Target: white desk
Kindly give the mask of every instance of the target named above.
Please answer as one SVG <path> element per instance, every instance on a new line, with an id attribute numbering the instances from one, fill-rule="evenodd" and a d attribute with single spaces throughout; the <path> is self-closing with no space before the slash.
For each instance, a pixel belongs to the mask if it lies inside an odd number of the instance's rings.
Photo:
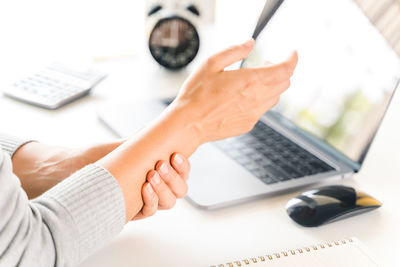
<path id="1" fill-rule="evenodd" d="M 216 211 L 205 211 L 196 209 L 185 200 L 179 200 L 174 210 L 159 212 L 153 217 L 142 221 L 129 223 L 118 237 L 109 245 L 83 263 L 81 267 L 124 266 L 205 266 L 238 258 L 262 254 L 333 239 L 355 236 L 361 240 L 375 253 L 378 260 L 384 266 L 398 266 L 400 262 L 397 252 L 400 236 L 400 216 L 399 212 L 400 198 L 400 161 L 398 156 L 400 129 L 398 115 L 400 111 L 400 97 L 398 93 L 394 99 L 362 169 L 354 178 L 343 182 L 373 195 L 383 203 L 382 207 L 375 211 L 318 228 L 304 228 L 297 225 L 289 219 L 284 210 L 286 202 L 301 191 L 274 197 Z M 148 88 L 138 72 L 140 68 L 135 60 L 123 60 L 97 65 L 111 76 L 95 90 L 92 95 L 56 111 L 48 111 L 17 102 L 0 96 L 0 125 L 10 134 L 34 138 L 49 143 L 74 146 L 110 139 L 114 137 L 97 119 L 96 108 L 110 100 L 120 97 L 129 98 L 142 98 L 152 94 L 141 89 Z M 23 15 L 30 24 L 17 23 L 20 18 L 14 18 L 10 13 L 18 11 L 22 3 L 0 9 L 0 25 L 16 25 L 15 31 L 28 31 L 31 42 L 26 41 L 23 34 L 19 35 L 8 29 L 4 40 L 9 40 L 9 44 L 1 50 L 0 79 L 1 86 L 12 81 L 14 74 L 18 73 L 20 64 L 25 63 L 32 65 L 40 58 L 44 62 L 51 60 L 61 53 L 79 55 L 99 55 L 135 51 L 135 45 L 113 44 L 106 36 L 121 41 L 125 35 L 116 35 L 113 28 L 102 19 L 101 11 L 122 12 L 117 22 L 124 26 L 121 31 L 128 31 L 127 23 L 133 24 L 137 22 L 137 33 L 143 24 L 140 16 L 142 8 L 132 9 L 137 3 L 126 3 L 122 0 L 100 5 L 100 13 L 95 14 L 91 25 L 102 25 L 105 34 L 89 36 L 82 46 L 75 45 L 73 33 L 67 32 L 65 36 L 57 32 L 55 40 L 47 31 L 59 28 L 66 30 L 68 24 L 48 26 L 45 30 L 39 26 L 45 25 L 46 17 L 55 20 L 57 15 L 41 11 L 43 16 L 38 22 L 34 20 L 42 5 L 48 5 L 56 11 L 65 7 L 52 5 L 50 0 L 24 3 L 30 11 L 22 10 Z M 88 10 L 95 2 L 70 1 L 72 11 L 82 5 Z M 83 22 L 86 16 L 79 11 L 75 17 Z M 130 36 L 125 38 L 128 44 L 134 44 L 134 38 Z M 90 27 L 86 27 L 77 33 L 81 37 Z M 129 9 L 138 16 L 136 20 L 132 19 Z M 60 11 L 61 20 L 69 17 Z M 237 1 L 237 6 L 249 1 Z M 98 43 L 101 48 L 91 50 Z M 79 27 L 73 22 L 72 26 Z"/>

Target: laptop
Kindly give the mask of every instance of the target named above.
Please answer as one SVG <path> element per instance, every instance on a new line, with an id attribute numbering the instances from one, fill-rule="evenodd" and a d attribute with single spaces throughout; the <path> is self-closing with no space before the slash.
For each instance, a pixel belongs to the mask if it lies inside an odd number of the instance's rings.
<path id="1" fill-rule="evenodd" d="M 250 68 L 263 65 L 265 59 L 278 62 L 294 47 L 299 53 L 299 62 L 289 90 L 282 95 L 279 104 L 264 115 L 250 132 L 240 136 L 202 145 L 191 158 L 192 168 L 189 183 L 188 200 L 196 206 L 206 209 L 215 209 L 276 194 L 290 189 L 334 179 L 350 178 L 361 169 L 365 157 L 387 109 L 396 87 L 399 87 L 400 59 L 377 30 L 352 0 L 306 0 L 302 1 L 286 0 L 286 2 L 268 0 L 252 34 L 256 41 L 254 51 L 242 62 L 241 67 Z M 153 101 L 131 109 L 120 107 L 120 113 L 114 107 L 100 110 L 100 119 L 121 137 L 128 136 L 134 131 L 133 116 L 145 123 L 142 115 L 148 112 L 137 112 L 146 109 L 155 117 L 166 106 L 161 103 Z"/>

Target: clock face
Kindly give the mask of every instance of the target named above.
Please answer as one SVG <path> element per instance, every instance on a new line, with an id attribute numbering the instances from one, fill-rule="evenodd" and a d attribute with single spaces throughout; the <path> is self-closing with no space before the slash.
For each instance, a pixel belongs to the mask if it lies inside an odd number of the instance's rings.
<path id="1" fill-rule="evenodd" d="M 150 35 L 149 44 L 149 48 L 152 55 L 159 64 L 170 69 L 179 69 L 184 67 L 190 63 L 195 57 L 198 52 L 200 44 L 199 36 L 194 26 L 187 20 L 183 18 L 174 16 L 162 19 L 156 24 Z"/>

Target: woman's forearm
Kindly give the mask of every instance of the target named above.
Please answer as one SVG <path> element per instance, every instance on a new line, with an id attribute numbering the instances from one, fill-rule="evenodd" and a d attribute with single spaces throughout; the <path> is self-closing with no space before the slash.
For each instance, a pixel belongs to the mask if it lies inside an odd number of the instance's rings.
<path id="1" fill-rule="evenodd" d="M 115 178 L 118 182 L 124 195 L 126 211 L 126 220 L 129 221 L 141 209 L 143 204 L 140 192 L 146 176 L 147 171 L 154 168 L 155 163 L 159 160 L 164 160 L 169 161 L 169 157 L 172 152 L 177 152 L 187 157 L 191 155 L 197 148 L 200 144 L 200 140 L 195 124 L 191 118 L 190 112 L 187 108 L 177 107 L 172 104 L 162 115 L 145 128 L 141 130 L 112 152 L 98 161 L 98 164 L 108 170 Z"/>
<path id="2" fill-rule="evenodd" d="M 103 157 L 121 144 L 121 140 L 107 143 L 92 145 L 87 147 L 79 148 L 69 148 L 52 146 L 36 142 L 28 142 L 19 147 L 12 156 L 13 170 L 14 174 L 16 174 L 20 180 L 22 187 L 30 199 L 37 197 L 83 167 L 94 162 Z"/>

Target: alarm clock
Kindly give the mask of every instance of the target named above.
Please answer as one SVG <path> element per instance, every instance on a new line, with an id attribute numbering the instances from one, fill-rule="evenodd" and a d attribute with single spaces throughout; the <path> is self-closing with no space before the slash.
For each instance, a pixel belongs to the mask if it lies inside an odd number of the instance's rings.
<path id="1" fill-rule="evenodd" d="M 160 3 L 150 7 L 147 14 L 148 18 L 148 47 L 151 55 L 158 64 L 170 70 L 178 70 L 184 68 L 195 58 L 199 51 L 200 45 L 200 40 L 199 33 L 197 29 L 198 19 L 200 15 L 199 11 L 195 5 L 191 4 L 184 6 L 175 5 L 173 6 L 162 6 Z"/>

